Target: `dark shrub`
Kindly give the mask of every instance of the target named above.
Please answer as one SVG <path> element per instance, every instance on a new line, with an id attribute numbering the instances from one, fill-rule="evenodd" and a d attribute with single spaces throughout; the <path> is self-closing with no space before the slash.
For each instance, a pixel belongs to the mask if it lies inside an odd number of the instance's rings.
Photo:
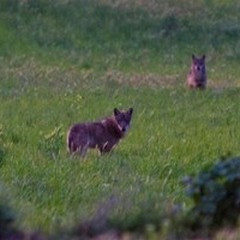
<path id="1" fill-rule="evenodd" d="M 191 227 L 194 229 L 205 229 L 210 230 L 217 229 L 224 226 L 236 226 L 237 224 L 240 212 L 240 157 L 233 157 L 235 158 L 222 159 L 212 166 L 207 167 L 196 176 L 192 178 L 188 182 L 188 188 L 187 193 L 192 199 L 194 204 L 192 208 L 189 212 L 189 219 L 191 219 Z"/>

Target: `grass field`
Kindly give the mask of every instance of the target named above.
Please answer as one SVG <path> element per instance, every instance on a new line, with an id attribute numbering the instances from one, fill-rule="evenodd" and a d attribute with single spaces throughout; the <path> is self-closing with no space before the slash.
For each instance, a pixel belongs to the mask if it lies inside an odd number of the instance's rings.
<path id="1" fill-rule="evenodd" d="M 40 0 L 14 1 L 2 0 L 0 11 L 0 193 L 3 200 L 8 203 L 16 214 L 17 225 L 26 231 L 39 230 L 50 233 L 60 227 L 72 227 L 77 223 L 95 215 L 98 208 L 106 205 L 105 209 L 111 220 L 122 228 L 136 225 L 142 215 L 151 223 L 161 218 L 163 212 L 175 204 L 181 204 L 185 210 L 192 206 L 180 182 L 183 177 L 197 172 L 207 164 L 211 164 L 222 155 L 239 155 L 240 117 L 240 37 L 240 5 L 238 1 L 225 2 L 220 0 L 189 2 L 185 0 L 153 1 L 110 1 L 104 0 L 96 1 L 48 1 Z M 77 157 L 71 158 L 66 151 L 66 133 L 71 124 L 81 121 L 97 120 L 112 114 L 113 107 L 125 108 L 134 107 L 132 126 L 129 133 L 111 155 L 99 157 L 96 151 L 89 151 L 87 157 L 84 161 Z M 207 57 L 208 87 L 206 91 L 189 91 L 184 85 L 192 53 L 199 55 L 205 53 Z"/>

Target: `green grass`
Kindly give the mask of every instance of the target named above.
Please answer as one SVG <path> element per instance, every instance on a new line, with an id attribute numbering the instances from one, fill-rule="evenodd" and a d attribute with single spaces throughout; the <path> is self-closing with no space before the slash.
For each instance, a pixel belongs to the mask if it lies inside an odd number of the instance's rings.
<path id="1" fill-rule="evenodd" d="M 198 172 L 205 164 L 212 163 L 221 156 L 229 154 L 239 155 L 240 113 L 239 64 L 240 60 L 239 43 L 239 2 L 224 3 L 219 0 L 209 2 L 201 1 L 197 4 L 186 1 L 168 1 L 169 5 L 159 1 L 154 8 L 143 1 L 143 7 L 132 1 L 128 4 L 97 3 L 93 1 L 70 1 L 69 5 L 61 1 L 26 1 L 30 4 L 5 0 L 1 2 L 0 17 L 0 103 L 0 169 L 1 183 L 10 195 L 10 204 L 17 213 L 18 226 L 26 230 L 39 229 L 46 232 L 51 232 L 60 225 L 70 227 L 94 214 L 97 208 L 114 196 L 117 200 L 117 205 L 110 214 L 113 222 L 117 222 L 122 228 L 132 224 L 141 212 L 150 210 L 158 216 L 162 214 L 165 204 L 183 203 L 184 209 L 188 208 L 191 204 L 185 195 L 183 186 L 179 183 L 183 176 Z M 96 151 L 89 151 L 86 159 L 82 160 L 77 157 L 71 158 L 66 152 L 66 134 L 69 127 L 73 123 L 100 119 L 111 114 L 114 107 L 125 108 L 134 107 L 132 126 L 128 134 L 111 155 L 99 157 Z M 192 53 L 207 55 L 209 86 L 206 91 L 190 91 L 184 87 L 185 79 Z"/>

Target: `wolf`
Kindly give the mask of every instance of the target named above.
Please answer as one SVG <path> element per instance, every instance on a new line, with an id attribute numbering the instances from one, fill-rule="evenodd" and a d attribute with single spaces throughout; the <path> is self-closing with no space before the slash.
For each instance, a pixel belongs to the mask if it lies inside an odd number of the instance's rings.
<path id="1" fill-rule="evenodd" d="M 82 123 L 78 123 L 71 126 L 67 134 L 67 143 L 68 151 L 72 154 L 76 153 L 83 157 L 85 156 L 89 148 L 97 148 L 100 152 L 102 154 L 106 153 L 111 151 L 114 146 L 117 145 L 120 140 L 124 137 L 128 130 L 132 119 L 133 108 L 130 108 L 126 111 L 121 111 L 115 107 L 112 116 L 105 118 L 101 121 Z"/>
<path id="2" fill-rule="evenodd" d="M 190 70 L 187 77 L 187 83 L 188 87 L 198 89 L 205 89 L 206 87 L 207 82 L 207 78 L 205 62 L 205 55 L 204 55 L 201 57 L 196 57 L 193 53 L 192 58 L 191 68 Z"/>

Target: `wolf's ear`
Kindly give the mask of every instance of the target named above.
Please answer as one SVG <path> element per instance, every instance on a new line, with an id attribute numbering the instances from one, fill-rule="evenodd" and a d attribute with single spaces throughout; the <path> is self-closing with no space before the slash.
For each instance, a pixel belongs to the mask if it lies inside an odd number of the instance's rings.
<path id="1" fill-rule="evenodd" d="M 115 107 L 113 111 L 115 116 L 116 116 L 121 112 L 116 108 Z"/>
<path id="2" fill-rule="evenodd" d="M 204 55 L 206 54 L 202 55 L 202 59 L 205 60 L 206 56 Z"/>
<path id="3" fill-rule="evenodd" d="M 129 113 L 131 116 L 133 112 L 133 108 L 129 108 L 128 113 L 129 111 Z"/>
<path id="4" fill-rule="evenodd" d="M 192 54 L 192 60 L 196 60 L 194 59 L 196 58 L 194 54 Z"/>

